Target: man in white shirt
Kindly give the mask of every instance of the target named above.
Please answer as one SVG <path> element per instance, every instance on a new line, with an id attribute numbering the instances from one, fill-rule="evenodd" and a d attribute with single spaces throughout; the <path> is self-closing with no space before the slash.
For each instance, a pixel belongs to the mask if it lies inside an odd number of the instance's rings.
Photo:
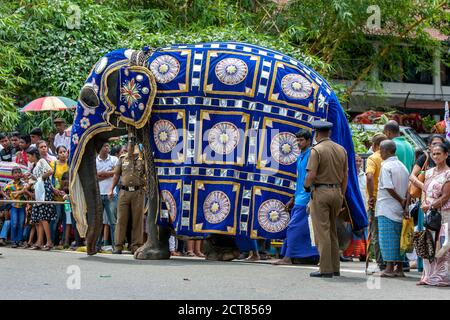
<path id="1" fill-rule="evenodd" d="M 64 119 L 62 118 L 55 118 L 54 122 L 57 132 L 55 135 L 54 140 L 54 146 L 56 150 L 60 145 L 64 145 L 69 152 L 70 148 L 70 138 L 65 131 L 66 127 L 66 123 Z"/>
<path id="2" fill-rule="evenodd" d="M 111 188 L 112 182 L 113 182 L 114 170 L 118 162 L 118 158 L 109 154 L 110 150 L 109 142 L 104 143 L 96 160 L 97 176 L 99 182 L 99 186 L 101 198 L 104 208 L 106 215 L 107 221 L 110 227 L 110 232 L 112 241 L 113 251 L 115 245 L 114 241 L 115 233 L 115 227 L 117 220 L 117 195 L 116 193 L 111 201 L 108 197 L 108 194 Z M 97 247 L 100 247 L 102 239 L 101 235 L 97 243 Z"/>
<path id="3" fill-rule="evenodd" d="M 400 253 L 400 241 L 403 216 L 408 214 L 406 209 L 409 172 L 403 163 L 395 156 L 396 150 L 396 144 L 391 140 L 385 140 L 380 145 L 380 152 L 383 159 L 379 181 L 377 201 L 375 211 L 375 216 L 377 217 L 379 226 L 379 240 L 382 258 L 386 263 L 386 269 L 378 275 L 384 277 L 404 277 L 402 262 L 404 259 Z M 394 271 L 394 264 L 397 264 L 397 270 Z"/>

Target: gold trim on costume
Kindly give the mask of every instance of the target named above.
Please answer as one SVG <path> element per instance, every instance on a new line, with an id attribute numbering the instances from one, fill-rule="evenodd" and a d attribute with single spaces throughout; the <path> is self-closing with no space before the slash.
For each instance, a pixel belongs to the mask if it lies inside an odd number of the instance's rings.
<path id="1" fill-rule="evenodd" d="M 170 160 L 164 159 L 154 159 L 155 162 L 168 163 L 172 163 L 177 164 L 186 162 L 187 143 L 186 120 L 186 113 L 185 109 L 172 109 L 170 110 L 153 110 L 153 113 L 180 113 L 180 111 L 183 115 L 182 121 L 183 125 L 183 134 L 183 158 L 181 159 L 179 158 L 175 160 L 169 159 Z"/>
<path id="2" fill-rule="evenodd" d="M 218 181 L 196 180 L 194 194 L 193 220 L 194 227 L 193 228 L 193 232 L 206 233 L 210 233 L 228 235 L 236 235 L 237 219 L 237 208 L 239 197 L 240 188 L 240 184 L 235 182 L 227 181 Z M 234 216 L 233 227 L 232 229 L 228 228 L 227 227 L 227 231 L 213 230 L 203 230 L 202 228 L 203 226 L 196 224 L 197 218 L 198 192 L 200 185 L 206 185 L 204 184 L 217 185 L 221 185 L 225 184 L 229 185 L 233 185 L 234 187 L 232 192 L 236 192 L 234 212 Z"/>
<path id="3" fill-rule="evenodd" d="M 204 115 L 208 114 L 231 115 L 241 115 L 242 117 L 241 122 L 245 122 L 245 128 L 243 138 L 242 136 L 243 141 L 242 152 L 240 157 L 238 156 L 236 160 L 232 162 L 224 161 L 214 161 L 203 159 L 203 154 L 202 141 L 197 133 L 196 135 L 200 144 L 197 149 L 197 157 L 196 162 L 202 164 L 202 163 L 211 164 L 230 164 L 240 166 L 244 166 L 245 162 L 245 154 L 246 148 L 245 150 L 247 139 L 250 119 L 250 115 L 243 112 L 235 111 L 220 111 L 200 110 L 200 123 L 199 132 L 203 134 L 203 125 Z"/>
<path id="4" fill-rule="evenodd" d="M 256 195 L 262 196 L 261 191 L 262 190 L 280 194 L 286 196 L 290 198 L 293 195 L 288 193 L 274 189 L 259 186 L 255 186 L 252 191 L 253 191 L 252 198 L 252 213 L 253 219 L 257 219 L 257 216 L 255 216 L 255 208 L 256 210 L 255 199 Z M 257 231 L 253 227 L 254 223 L 251 224 L 250 237 L 252 239 L 259 239 Z M 288 213 L 289 214 L 289 218 L 291 219 L 291 215 Z"/>
<path id="5" fill-rule="evenodd" d="M 317 96 L 319 87 L 314 80 L 305 73 L 298 67 L 287 63 L 286 62 L 276 61 L 274 66 L 271 85 L 269 91 L 268 100 L 277 103 L 290 106 L 309 111 L 314 113 L 316 110 L 315 105 L 316 107 Z M 299 103 L 292 103 L 282 100 L 278 100 L 278 94 L 274 94 L 274 88 L 275 86 L 277 73 L 279 68 L 284 68 L 284 66 L 287 66 L 298 71 L 300 75 L 304 77 L 309 80 L 314 91 L 314 96 L 313 101 L 306 106 Z M 297 99 L 300 100 L 307 100 L 307 98 L 303 99 Z"/>
<path id="6" fill-rule="evenodd" d="M 286 171 L 274 169 L 269 167 L 265 167 L 261 165 L 263 161 L 262 158 L 262 154 L 265 148 L 265 140 L 267 132 L 266 128 L 271 122 L 275 122 L 284 124 L 301 129 L 300 128 L 310 131 L 312 129 L 303 125 L 294 123 L 289 121 L 276 119 L 274 118 L 264 117 L 263 120 L 262 132 L 260 146 L 256 167 L 257 169 L 270 171 L 272 172 L 279 173 L 296 178 L 298 174 L 294 174 Z M 270 149 L 270 145 L 267 146 L 267 151 L 271 150 Z"/>
<path id="7" fill-rule="evenodd" d="M 242 95 L 250 97 L 255 97 L 256 85 L 261 57 L 257 56 L 257 55 L 223 50 L 208 50 L 207 55 L 205 72 L 204 73 L 204 80 L 203 91 L 206 93 L 216 94 L 231 95 Z M 239 56 L 248 56 L 251 60 L 255 61 L 255 67 L 253 75 L 252 87 L 247 91 L 243 92 L 231 91 L 218 91 L 214 90 L 208 82 L 209 71 L 210 67 L 211 55 L 214 54 L 219 54 L 217 53 L 233 54 Z"/>

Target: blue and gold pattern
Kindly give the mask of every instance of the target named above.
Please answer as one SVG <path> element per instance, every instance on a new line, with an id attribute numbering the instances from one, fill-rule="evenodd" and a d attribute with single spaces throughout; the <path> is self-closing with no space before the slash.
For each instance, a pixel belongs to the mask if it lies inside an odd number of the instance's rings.
<path id="1" fill-rule="evenodd" d="M 178 45 L 157 49 L 148 59 L 146 64 L 156 80 L 157 91 L 153 106 L 148 106 L 132 91 L 122 96 L 129 99 L 121 103 L 127 109 L 122 114 L 132 118 L 128 102 L 132 104 L 135 117 L 142 102 L 145 110 L 151 109 L 152 142 L 161 191 L 166 203 L 159 217 L 159 223 L 168 223 L 169 212 L 177 211 L 176 221 L 173 225 L 178 235 L 199 236 L 209 233 L 278 239 L 284 238 L 290 215 L 282 208 L 295 191 L 296 173 L 295 159 L 299 152 L 295 142 L 295 133 L 301 128 L 311 130 L 311 121 L 323 119 L 334 123 L 332 139 L 346 148 L 350 163 L 354 163 L 354 152 L 347 120 L 337 98 L 326 81 L 314 71 L 300 62 L 273 50 L 243 43 L 222 42 L 190 45 Z M 95 119 L 89 118 L 91 127 L 80 130 L 83 110 L 81 106 L 72 133 L 73 151 L 85 145 L 86 136 L 108 128 L 109 108 L 95 109 Z M 347 197 L 355 230 L 367 226 L 367 220 L 356 177 L 356 168 L 350 164 Z M 125 68 L 120 61 L 127 58 L 124 50 L 106 55 L 107 65 L 101 59 L 96 66 L 104 75 L 110 68 Z M 99 96 L 102 96 L 104 81 L 94 71 L 86 83 L 101 83 Z M 146 95 L 141 88 L 148 87 L 151 93 L 153 88 L 134 77 L 138 95 Z"/>
<path id="2" fill-rule="evenodd" d="M 162 55 L 153 61 L 150 65 L 150 69 L 155 76 L 157 82 L 163 84 L 167 83 L 173 80 L 178 74 L 180 70 L 180 64 L 177 59 L 169 55 Z"/>
<path id="3" fill-rule="evenodd" d="M 160 218 L 159 216 L 160 223 L 167 225 L 171 225 L 177 227 L 180 221 L 181 215 L 181 208 L 179 204 L 181 200 L 182 188 L 182 179 L 160 179 L 158 182 L 161 193 L 160 210 Z"/>

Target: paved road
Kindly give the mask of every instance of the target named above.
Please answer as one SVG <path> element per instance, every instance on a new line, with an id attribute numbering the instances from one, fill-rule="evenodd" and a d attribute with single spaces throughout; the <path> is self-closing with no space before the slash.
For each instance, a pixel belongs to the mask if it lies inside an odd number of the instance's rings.
<path id="1" fill-rule="evenodd" d="M 250 263 L 233 261 L 228 263 L 207 261 L 197 258 L 178 257 L 170 260 L 160 261 L 137 261 L 130 255 L 119 255 L 101 254 L 90 257 L 83 253 L 60 251 L 43 252 L 20 249 L 3 248 L 0 249 L 3 254 L 0 258 L 0 283 L 2 288 L 9 288 L 3 291 L 2 299 L 177 299 L 230 299 L 234 300 L 249 299 L 373 299 L 450 299 L 450 290 L 446 288 L 419 287 L 415 285 L 419 277 L 419 273 L 415 272 L 408 273 L 406 278 L 391 279 L 367 277 L 364 273 L 364 264 L 357 262 L 342 264 L 342 276 L 331 279 L 310 278 L 309 273 L 317 268 L 306 266 L 275 266 L 265 263 Z M 76 270 L 80 270 L 80 283 L 76 280 Z M 67 283 L 73 288 L 80 284 L 80 289 L 69 289 Z"/>

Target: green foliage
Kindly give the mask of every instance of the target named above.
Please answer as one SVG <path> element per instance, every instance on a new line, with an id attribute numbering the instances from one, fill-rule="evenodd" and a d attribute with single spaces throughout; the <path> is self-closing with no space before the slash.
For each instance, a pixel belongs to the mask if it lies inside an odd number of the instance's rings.
<path id="1" fill-rule="evenodd" d="M 431 132 L 431 129 L 436 125 L 437 121 L 433 119 L 431 115 L 428 115 L 422 118 L 422 122 L 427 132 Z"/>
<path id="2" fill-rule="evenodd" d="M 350 123 L 350 127 L 352 132 L 352 139 L 356 153 L 362 154 L 367 153 L 370 147 L 372 137 L 376 132 L 365 131 L 362 127 L 361 125 Z"/>

